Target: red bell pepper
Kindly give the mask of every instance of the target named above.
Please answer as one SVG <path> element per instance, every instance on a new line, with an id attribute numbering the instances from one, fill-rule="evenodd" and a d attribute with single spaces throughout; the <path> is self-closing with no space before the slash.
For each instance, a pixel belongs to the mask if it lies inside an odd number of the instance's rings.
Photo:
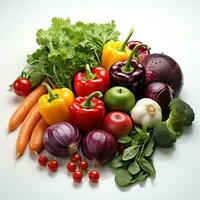
<path id="1" fill-rule="evenodd" d="M 98 99 L 103 97 L 103 95 L 100 91 L 96 91 L 85 97 L 78 97 L 75 99 L 70 107 L 70 122 L 78 127 L 79 130 L 84 133 L 87 133 L 92 130 L 101 128 L 105 114 L 105 108 L 104 103 L 102 100 Z M 98 98 L 93 96 L 98 96 Z"/>
<path id="2" fill-rule="evenodd" d="M 109 74 L 104 68 L 100 67 L 93 67 L 91 70 L 88 64 L 86 66 L 86 71 L 77 73 L 74 78 L 74 85 L 75 95 L 78 96 L 87 96 L 93 92 L 96 91 L 100 91 L 103 93 L 104 93 L 109 89 L 110 85 L 110 81 Z"/>

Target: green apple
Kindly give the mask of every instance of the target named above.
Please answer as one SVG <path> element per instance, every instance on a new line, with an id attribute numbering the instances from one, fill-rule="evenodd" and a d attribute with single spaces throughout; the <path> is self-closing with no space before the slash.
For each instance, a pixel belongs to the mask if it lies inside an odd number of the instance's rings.
<path id="1" fill-rule="evenodd" d="M 120 111 L 128 113 L 130 113 L 130 110 L 134 107 L 135 103 L 135 97 L 133 93 L 128 89 L 124 87 L 120 86 L 116 86 L 111 88 L 105 93 L 104 98 L 104 102 L 108 111 Z"/>

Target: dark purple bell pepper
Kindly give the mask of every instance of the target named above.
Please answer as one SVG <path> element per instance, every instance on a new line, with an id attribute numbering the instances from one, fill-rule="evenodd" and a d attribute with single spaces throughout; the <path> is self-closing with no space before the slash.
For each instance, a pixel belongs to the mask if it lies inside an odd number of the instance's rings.
<path id="1" fill-rule="evenodd" d="M 130 89 L 136 96 L 136 97 L 143 92 L 143 90 L 145 86 L 145 71 L 144 66 L 137 60 L 132 58 L 134 57 L 139 47 L 140 48 L 145 46 L 147 45 L 141 44 L 136 46 L 135 46 L 130 55 L 128 60 L 126 61 L 121 62 L 121 61 L 116 63 L 111 67 L 109 72 L 110 74 L 111 83 L 113 86 L 117 85 L 124 86 Z"/>
<path id="2" fill-rule="evenodd" d="M 137 50 L 136 55 L 136 56 L 143 65 L 144 63 L 144 61 L 146 57 L 150 54 L 150 48 L 146 46 L 142 46 L 144 47 L 141 47 Z M 128 48 L 131 50 L 133 50 L 135 47 L 136 46 L 140 44 L 144 44 L 142 42 L 138 41 L 129 41 L 127 44 Z"/>

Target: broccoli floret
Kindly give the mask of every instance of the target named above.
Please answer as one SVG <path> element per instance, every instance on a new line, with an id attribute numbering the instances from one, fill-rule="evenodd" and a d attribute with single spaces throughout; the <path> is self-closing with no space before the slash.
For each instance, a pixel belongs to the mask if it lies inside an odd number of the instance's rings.
<path id="1" fill-rule="evenodd" d="M 175 142 L 176 142 L 176 138 L 182 134 L 183 128 L 184 126 L 191 125 L 193 120 L 194 120 L 195 115 L 192 108 L 186 103 L 180 99 L 178 98 L 174 98 L 176 99 L 171 100 L 169 105 L 170 111 L 169 117 L 166 121 L 160 122 L 155 125 L 153 133 L 154 137 L 155 140 L 158 145 L 163 147 L 167 147 L 171 145 Z"/>
<path id="2" fill-rule="evenodd" d="M 169 105 L 170 111 L 169 117 L 167 121 L 167 122 L 174 130 L 178 131 L 182 131 L 183 126 L 191 125 L 193 120 L 194 120 L 194 115 L 195 117 L 193 110 L 190 106 L 190 105 L 178 98 L 176 98 L 171 100 Z"/>
<path id="3" fill-rule="evenodd" d="M 159 122 L 161 123 L 157 123 L 154 127 L 153 135 L 154 139 L 159 146 L 164 147 L 168 147 L 172 145 L 172 144 L 176 142 L 176 132 L 168 126 L 166 122 Z"/>

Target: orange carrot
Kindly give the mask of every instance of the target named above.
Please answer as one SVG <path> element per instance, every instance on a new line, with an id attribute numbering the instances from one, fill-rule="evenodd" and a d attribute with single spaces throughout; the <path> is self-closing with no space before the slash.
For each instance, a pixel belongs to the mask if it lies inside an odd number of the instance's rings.
<path id="1" fill-rule="evenodd" d="M 42 150 L 43 146 L 43 137 L 46 129 L 49 125 L 47 124 L 43 118 L 41 118 L 36 125 L 32 133 L 31 138 L 29 144 L 29 148 L 31 152 L 37 154 L 35 153 L 39 153 Z"/>
<path id="2" fill-rule="evenodd" d="M 14 112 L 9 121 L 8 127 L 8 131 L 10 132 L 16 129 L 24 119 L 29 112 L 31 108 L 35 105 L 40 97 L 41 96 L 47 92 L 46 88 L 42 85 L 40 85 L 35 89 L 24 99 L 15 112 Z"/>
<path id="3" fill-rule="evenodd" d="M 41 115 L 40 115 L 38 103 L 36 103 L 31 109 L 30 111 L 24 120 L 21 127 L 20 126 L 20 131 L 17 139 L 16 148 L 16 156 L 18 157 L 22 155 L 23 154 L 26 147 L 28 143 L 31 136 L 33 130 L 36 125 L 41 118 Z"/>

